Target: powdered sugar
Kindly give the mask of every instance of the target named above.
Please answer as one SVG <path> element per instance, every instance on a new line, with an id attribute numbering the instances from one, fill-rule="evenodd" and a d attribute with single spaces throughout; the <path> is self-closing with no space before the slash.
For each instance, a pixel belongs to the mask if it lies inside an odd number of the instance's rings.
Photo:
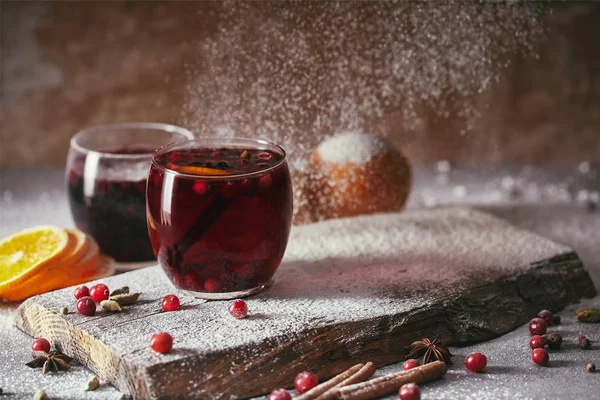
<path id="1" fill-rule="evenodd" d="M 317 149 L 321 159 L 327 162 L 342 163 L 365 163 L 377 155 L 382 153 L 391 146 L 388 143 L 375 135 L 355 131 L 353 132 L 344 132 L 327 139 L 320 144 Z"/>

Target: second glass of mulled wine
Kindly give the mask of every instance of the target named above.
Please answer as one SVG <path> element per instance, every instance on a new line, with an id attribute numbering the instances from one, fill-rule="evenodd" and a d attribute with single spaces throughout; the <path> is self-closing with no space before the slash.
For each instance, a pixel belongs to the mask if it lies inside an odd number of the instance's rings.
<path id="1" fill-rule="evenodd" d="M 247 139 L 202 139 L 162 147 L 153 157 L 148 179 L 147 196 L 147 222 L 153 249 L 163 270 L 175 286 L 197 297 L 211 300 L 238 298 L 256 293 L 266 286 L 278 268 L 286 248 L 292 220 L 292 191 L 289 171 L 284 150 L 280 147 L 264 141 Z"/>

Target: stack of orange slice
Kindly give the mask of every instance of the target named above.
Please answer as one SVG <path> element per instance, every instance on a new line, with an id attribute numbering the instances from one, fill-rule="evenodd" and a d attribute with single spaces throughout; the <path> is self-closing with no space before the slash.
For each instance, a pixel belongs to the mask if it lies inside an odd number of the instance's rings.
<path id="1" fill-rule="evenodd" d="M 105 277 L 113 274 L 115 270 L 114 260 L 100 254 L 98 245 L 94 239 L 77 229 L 64 229 L 51 226 L 37 226 L 16 233 L 0 240 L 0 299 L 6 301 L 18 301 L 23 300 L 31 296 Z"/>

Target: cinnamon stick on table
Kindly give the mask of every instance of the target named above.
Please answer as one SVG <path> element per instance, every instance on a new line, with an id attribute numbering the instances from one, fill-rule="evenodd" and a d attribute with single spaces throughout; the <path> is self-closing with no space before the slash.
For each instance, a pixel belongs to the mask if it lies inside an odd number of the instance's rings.
<path id="1" fill-rule="evenodd" d="M 362 368 L 355 373 L 344 380 L 338 383 L 316 398 L 316 400 L 331 400 L 335 399 L 335 395 L 336 389 L 350 385 L 362 382 L 372 377 L 376 371 L 375 365 L 371 362 L 367 362 Z"/>
<path id="2" fill-rule="evenodd" d="M 376 398 L 398 391 L 403 384 L 410 383 L 420 383 L 432 380 L 438 379 L 444 376 L 448 369 L 446 364 L 440 361 L 437 361 L 427 364 L 394 374 L 389 375 L 364 382 L 335 389 L 332 398 L 346 400 L 368 400 Z"/>
<path id="3" fill-rule="evenodd" d="M 363 364 L 356 364 L 347 370 L 339 374 L 327 381 L 302 394 L 302 395 L 295 397 L 295 400 L 310 400 L 315 399 L 323 393 L 336 386 L 358 372 L 363 366 Z"/>

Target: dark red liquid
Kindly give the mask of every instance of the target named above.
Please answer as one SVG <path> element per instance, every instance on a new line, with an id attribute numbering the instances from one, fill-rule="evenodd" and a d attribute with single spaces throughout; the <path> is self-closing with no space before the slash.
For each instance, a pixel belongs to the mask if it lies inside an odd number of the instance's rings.
<path id="1" fill-rule="evenodd" d="M 78 228 L 92 236 L 98 243 L 102 252 L 121 262 L 135 262 L 153 260 L 154 256 L 147 229 L 145 196 L 146 186 L 146 178 L 134 181 L 112 177 L 108 179 L 103 177 L 103 169 L 112 168 L 110 160 L 102 160 L 97 167 L 97 176 L 87 176 L 92 181 L 86 184 L 90 187 L 84 189 L 85 181 L 84 177 L 85 155 L 72 161 L 68 175 L 68 190 L 70 206 L 75 223 Z M 148 165 L 153 149 L 148 148 L 105 149 L 103 153 L 134 154 L 148 154 Z"/>
<path id="2" fill-rule="evenodd" d="M 291 224 L 292 208 L 292 192 L 288 168 L 282 155 L 269 151 L 236 149 L 198 149 L 175 151 L 156 156 L 150 170 L 148 190 L 148 226 L 153 247 L 160 264 L 168 276 L 178 288 L 199 292 L 236 292 L 264 286 L 274 274 L 280 263 L 286 247 Z M 185 176 L 166 171 L 156 165 L 187 174 Z M 209 178 L 203 178 L 199 175 L 211 174 Z"/>

